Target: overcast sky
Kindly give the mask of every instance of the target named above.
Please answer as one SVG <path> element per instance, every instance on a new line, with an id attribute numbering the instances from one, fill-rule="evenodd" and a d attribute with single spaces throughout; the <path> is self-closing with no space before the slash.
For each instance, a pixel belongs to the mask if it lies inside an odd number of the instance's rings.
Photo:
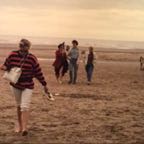
<path id="1" fill-rule="evenodd" d="M 105 39 L 122 40 L 137 40 L 144 41 L 144 0 L 4 0 L 0 2 L 0 34 L 5 35 L 31 36 L 37 36 L 60 37 L 83 38 Z"/>

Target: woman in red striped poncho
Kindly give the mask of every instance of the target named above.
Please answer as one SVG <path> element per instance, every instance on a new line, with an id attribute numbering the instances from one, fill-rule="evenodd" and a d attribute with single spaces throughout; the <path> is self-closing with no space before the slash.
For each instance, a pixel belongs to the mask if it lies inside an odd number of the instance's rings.
<path id="1" fill-rule="evenodd" d="M 9 70 L 14 67 L 21 67 L 22 62 L 23 63 L 22 68 L 22 73 L 17 83 L 16 84 L 12 83 L 10 83 L 11 87 L 11 89 L 15 97 L 17 106 L 17 113 L 18 119 L 17 123 L 16 132 L 22 132 L 23 137 L 24 136 L 28 134 L 27 126 L 29 117 L 29 107 L 34 86 L 33 77 L 37 78 L 42 85 L 44 89 L 45 92 L 48 93 L 47 83 L 46 82 L 37 59 L 33 54 L 29 53 L 29 50 L 31 45 L 30 41 L 26 39 L 22 39 L 19 44 L 19 50 L 13 51 L 12 51 L 6 59 L 4 63 L 1 67 L 2 70 Z"/>

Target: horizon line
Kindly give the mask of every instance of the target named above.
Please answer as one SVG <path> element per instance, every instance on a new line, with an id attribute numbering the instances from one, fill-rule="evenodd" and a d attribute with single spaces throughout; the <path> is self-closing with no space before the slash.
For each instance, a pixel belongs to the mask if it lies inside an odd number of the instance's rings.
<path id="1" fill-rule="evenodd" d="M 117 41 L 121 42 L 119 41 L 124 42 L 144 42 L 144 40 L 128 40 L 114 39 L 109 39 L 95 38 L 89 38 L 79 37 L 75 38 L 69 37 L 58 37 L 50 36 L 52 37 L 48 36 L 37 36 L 23 35 L 24 36 L 17 35 L 10 35 L 0 34 L 0 37 L 4 37 L 2 36 L 7 37 L 19 37 L 24 38 L 28 37 L 35 38 L 45 38 L 60 39 L 70 39 L 74 40 L 72 39 L 86 40 L 92 40 L 107 41 Z"/>

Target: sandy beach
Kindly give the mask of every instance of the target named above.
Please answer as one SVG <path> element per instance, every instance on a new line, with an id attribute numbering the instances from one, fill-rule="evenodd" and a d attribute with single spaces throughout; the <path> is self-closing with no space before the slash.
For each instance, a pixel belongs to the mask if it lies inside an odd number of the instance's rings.
<path id="1" fill-rule="evenodd" d="M 47 101 L 43 96 L 40 84 L 36 81 L 31 106 L 31 114 L 29 124 L 29 134 L 26 138 L 14 133 L 14 126 L 16 119 L 16 111 L 14 98 L 11 93 L 8 82 L 2 79 L 3 72 L 0 70 L 0 82 L 1 91 L 0 98 L 1 96 L 0 105 L 0 144 L 22 144 L 26 143 L 31 144 L 50 144 L 54 143 L 59 144 L 83 144 L 87 143 L 88 144 L 92 143 L 97 144 L 144 144 L 144 71 L 140 71 L 139 66 L 139 57 L 144 55 L 144 51 L 140 50 L 117 50 L 96 48 L 97 60 L 93 77 L 93 81 L 91 85 L 86 85 L 86 76 L 84 66 L 81 62 L 78 73 L 78 83 L 75 85 L 68 85 L 68 74 L 66 74 L 62 85 L 58 84 L 55 78 L 52 65 L 52 61 L 44 60 L 39 60 L 44 74 L 48 83 L 48 87 L 52 93 L 59 93 L 59 95 L 55 96 L 55 101 Z M 40 45 L 32 47 L 31 52 L 40 58 L 49 58 L 53 59 L 56 46 L 45 46 Z M 0 46 L 0 64 L 2 64 L 7 54 L 12 50 L 17 49 L 15 45 L 6 45 L 4 44 Z M 87 48 L 80 48 L 81 51 Z"/>

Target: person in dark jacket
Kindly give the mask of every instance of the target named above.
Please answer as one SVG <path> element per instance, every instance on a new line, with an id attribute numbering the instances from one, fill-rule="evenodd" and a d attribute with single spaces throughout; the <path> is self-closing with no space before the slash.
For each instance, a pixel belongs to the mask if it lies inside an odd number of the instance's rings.
<path id="1" fill-rule="evenodd" d="M 85 64 L 85 68 L 87 76 L 87 84 L 90 85 L 92 80 L 92 76 L 94 68 L 96 58 L 95 54 L 93 50 L 93 47 L 89 47 L 89 49 L 88 53 L 86 53 L 84 60 Z"/>
<path id="2" fill-rule="evenodd" d="M 58 45 L 58 49 L 55 54 L 55 60 L 53 64 L 55 72 L 55 75 L 57 80 L 61 85 L 63 77 L 68 70 L 68 66 L 67 55 L 65 51 L 65 46 L 63 42 L 62 44 L 60 44 Z"/>
<path id="3" fill-rule="evenodd" d="M 15 97 L 16 102 L 17 106 L 17 124 L 15 132 L 22 132 L 23 137 L 24 136 L 28 134 L 27 123 L 28 125 L 29 115 L 29 109 L 31 101 L 31 97 L 33 92 L 34 84 L 33 78 L 37 78 L 43 87 L 44 91 L 47 93 L 48 93 L 47 82 L 46 82 L 42 72 L 41 68 L 37 59 L 33 54 L 29 53 L 29 50 L 31 46 L 31 42 L 29 40 L 25 39 L 21 39 L 20 43 L 19 44 L 19 50 L 13 51 L 12 51 L 6 59 L 4 63 L 0 68 L 5 71 L 9 70 L 14 67 L 21 67 L 22 71 L 22 73 L 17 83 L 16 84 L 12 83 L 10 83 L 11 87 L 11 89 Z M 22 68 L 21 66 L 21 62 L 23 63 Z"/>

